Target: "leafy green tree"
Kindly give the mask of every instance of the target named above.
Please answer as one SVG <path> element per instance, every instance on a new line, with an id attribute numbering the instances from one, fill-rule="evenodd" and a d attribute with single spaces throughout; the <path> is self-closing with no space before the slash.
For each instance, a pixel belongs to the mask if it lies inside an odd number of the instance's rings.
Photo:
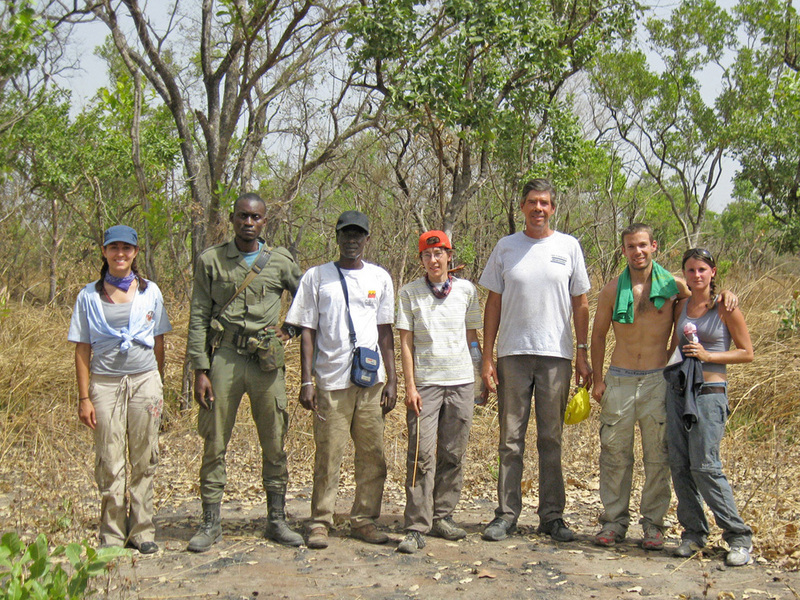
<path id="1" fill-rule="evenodd" d="M 555 141 L 545 159 L 560 165 L 559 147 L 568 155 L 567 144 L 558 145 L 557 140 L 573 139 L 574 130 L 570 104 L 562 91 L 566 81 L 581 70 L 602 46 L 631 33 L 638 3 L 626 0 L 577 0 L 568 4 L 557 0 L 514 1 L 510 0 L 370 0 L 352 9 L 348 24 L 353 60 L 365 78 L 365 85 L 389 97 L 400 133 L 398 143 L 425 141 L 433 190 L 427 202 L 435 216 L 432 221 L 450 232 L 467 203 L 489 180 L 499 139 L 507 145 L 506 155 L 515 159 L 513 188 L 534 170 L 534 164 L 542 159 L 543 140 Z M 419 157 L 418 152 L 405 152 L 406 157 Z M 400 186 L 408 183 L 408 177 L 403 177 Z"/>
<path id="2" fill-rule="evenodd" d="M 722 69 L 721 62 L 735 35 L 735 21 L 712 0 L 683 0 L 667 19 L 650 18 L 646 24 L 648 53 L 640 44 L 626 44 L 598 59 L 592 73 L 593 89 L 609 114 L 609 126 L 603 129 L 603 139 L 618 139 L 635 154 L 644 173 L 653 180 L 669 203 L 672 214 L 679 225 L 685 245 L 695 245 L 701 233 L 710 198 L 722 175 L 722 158 L 730 141 L 728 108 L 731 100 L 730 84 L 722 79 L 723 89 L 718 102 L 711 104 L 704 99 L 701 84 L 715 68 Z M 653 66 L 654 57 L 661 61 L 661 65 Z"/>
<path id="3" fill-rule="evenodd" d="M 797 252 L 800 248 L 800 122 L 800 61 L 798 57 L 800 28 L 797 13 L 790 0 L 741 0 L 736 9 L 747 39 L 740 47 L 730 71 L 739 93 L 729 102 L 732 122 L 731 148 L 741 167 L 735 178 L 740 182 L 746 182 L 770 213 L 783 234 L 777 241 L 779 251 Z"/>

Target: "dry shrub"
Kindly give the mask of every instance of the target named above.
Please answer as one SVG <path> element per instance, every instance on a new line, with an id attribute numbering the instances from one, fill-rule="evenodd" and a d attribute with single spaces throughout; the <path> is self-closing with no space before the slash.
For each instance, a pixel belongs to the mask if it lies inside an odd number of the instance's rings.
<path id="1" fill-rule="evenodd" d="M 99 500 L 93 478 L 94 453 L 91 433 L 77 422 L 72 346 L 66 340 L 70 309 L 14 307 L 0 328 L 0 521 L 29 540 L 42 531 L 56 543 L 92 537 L 96 531 Z M 800 511 L 800 489 L 796 484 L 800 452 L 798 444 L 797 383 L 800 372 L 800 338 L 780 339 L 777 335 L 777 316 L 770 313 L 799 287 L 797 280 L 772 273 L 755 280 L 729 281 L 725 285 L 738 291 L 756 348 L 755 363 L 729 367 L 732 416 L 722 449 L 725 468 L 744 519 L 754 527 L 757 553 L 790 569 L 800 565 L 800 544 L 796 525 Z M 195 432 L 196 408 L 183 412 L 177 409 L 186 336 L 187 310 L 169 307 L 175 331 L 167 336 L 166 410 L 160 443 L 161 461 L 156 478 L 156 508 L 178 508 L 189 501 L 196 510 L 202 441 Z M 564 465 L 568 494 L 567 516 L 580 532 L 591 533 L 601 510 L 597 474 L 599 454 L 597 408 L 586 422 L 564 429 Z M 494 506 L 496 484 L 498 428 L 495 399 L 487 407 L 476 410 L 468 451 L 462 507 L 483 499 L 482 507 Z M 286 442 L 291 474 L 290 495 L 309 495 L 313 460 L 312 416 L 295 402 L 300 384 L 298 342 L 288 345 L 287 368 L 290 426 Z M 260 452 L 247 401 L 243 403 L 229 450 L 226 500 L 253 506 L 262 503 Z M 389 473 L 385 496 L 398 513 L 403 505 L 407 440 L 401 375 L 398 408 L 387 417 L 385 442 Z M 529 428 L 523 483 L 526 509 L 531 515 L 537 504 L 535 426 Z M 632 509 L 637 507 L 642 481 L 641 456 L 637 452 Z M 348 451 L 342 473 L 342 487 L 352 489 L 352 454 Z M 669 518 L 675 523 L 674 500 Z M 492 518 L 490 507 L 482 519 Z"/>

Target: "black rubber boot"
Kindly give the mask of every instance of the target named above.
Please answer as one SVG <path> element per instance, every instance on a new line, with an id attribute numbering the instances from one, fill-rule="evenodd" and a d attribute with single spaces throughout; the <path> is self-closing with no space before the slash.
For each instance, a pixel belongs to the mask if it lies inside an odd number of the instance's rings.
<path id="1" fill-rule="evenodd" d="M 187 546 L 187 550 L 193 552 L 204 552 L 210 549 L 212 545 L 222 538 L 220 511 L 220 503 L 203 503 L 203 519 L 201 525 Z"/>
<path id="2" fill-rule="evenodd" d="M 265 537 L 283 545 L 297 547 L 303 545 L 303 539 L 301 535 L 290 528 L 285 519 L 285 495 L 273 492 L 267 492 L 268 520 L 268 525 L 265 533 Z"/>

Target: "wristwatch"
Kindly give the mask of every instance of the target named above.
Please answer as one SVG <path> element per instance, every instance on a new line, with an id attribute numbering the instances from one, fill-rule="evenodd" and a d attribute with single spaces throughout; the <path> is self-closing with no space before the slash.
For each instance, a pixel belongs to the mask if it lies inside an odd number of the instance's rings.
<path id="1" fill-rule="evenodd" d="M 588 350 L 588 344 L 584 343 L 580 343 L 576 345 L 576 348 L 579 349 Z"/>

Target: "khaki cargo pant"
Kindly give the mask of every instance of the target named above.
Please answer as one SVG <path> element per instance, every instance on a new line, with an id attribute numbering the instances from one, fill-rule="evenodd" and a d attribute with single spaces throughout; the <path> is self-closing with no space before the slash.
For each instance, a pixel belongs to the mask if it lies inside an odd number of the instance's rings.
<path id="1" fill-rule="evenodd" d="M 605 378 L 606 389 L 601 402 L 600 429 L 601 452 L 600 457 L 600 495 L 605 510 L 600 519 L 601 524 L 621 535 L 626 535 L 630 520 L 629 509 L 634 459 L 634 429 L 637 422 L 641 433 L 645 479 L 640 502 L 641 524 L 661 527 L 670 502 L 670 475 L 666 431 L 666 382 L 661 369 L 653 371 L 632 371 L 612 368 Z"/>
<path id="2" fill-rule="evenodd" d="M 95 410 L 97 422 L 94 432 L 96 457 L 95 476 L 101 497 L 100 544 L 120 546 L 130 541 L 137 546 L 144 542 L 154 541 L 153 508 L 153 479 L 159 459 L 158 436 L 163 405 L 163 392 L 161 379 L 157 370 L 134 375 L 116 376 L 92 375 L 89 392 Z M 126 482 L 126 453 L 131 463 L 131 480 Z M 130 496 L 130 508 L 126 501 L 126 489 Z"/>
<path id="3" fill-rule="evenodd" d="M 314 416 L 315 460 L 310 525 L 323 524 L 329 528 L 333 525 L 333 518 L 343 456 L 349 438 L 353 439 L 355 454 L 354 461 L 355 497 L 350 516 L 351 528 L 358 528 L 374 522 L 380 515 L 383 490 L 387 471 L 384 455 L 384 418 L 380 402 L 384 383 L 368 388 L 362 388 L 354 385 L 342 390 L 327 391 L 318 389 L 316 400 L 319 414 L 324 420 Z"/>
<path id="4" fill-rule="evenodd" d="M 223 345 L 214 354 L 210 376 L 215 400 L 211 410 L 199 409 L 198 418 L 198 432 L 204 439 L 204 449 L 200 473 L 201 498 L 204 503 L 221 503 L 226 482 L 226 450 L 231 437 L 241 399 L 246 392 L 250 400 L 252 416 L 256 426 L 262 452 L 262 480 L 265 491 L 285 494 L 288 481 L 288 473 L 284 442 L 288 424 L 287 402 L 283 368 L 267 372 L 261 370 L 256 355 L 240 354 L 231 346 Z"/>
<path id="5" fill-rule="evenodd" d="M 419 386 L 418 391 L 422 399 L 422 408 L 419 417 L 412 411 L 407 411 L 408 437 L 406 492 L 407 500 L 404 515 L 405 529 L 428 534 L 434 521 L 451 516 L 459 500 L 463 482 L 463 460 L 466 453 L 474 406 L 474 383 L 452 386 Z M 419 449 L 416 478 L 414 478 L 414 466 L 417 447 L 417 436 L 419 436 Z"/>

